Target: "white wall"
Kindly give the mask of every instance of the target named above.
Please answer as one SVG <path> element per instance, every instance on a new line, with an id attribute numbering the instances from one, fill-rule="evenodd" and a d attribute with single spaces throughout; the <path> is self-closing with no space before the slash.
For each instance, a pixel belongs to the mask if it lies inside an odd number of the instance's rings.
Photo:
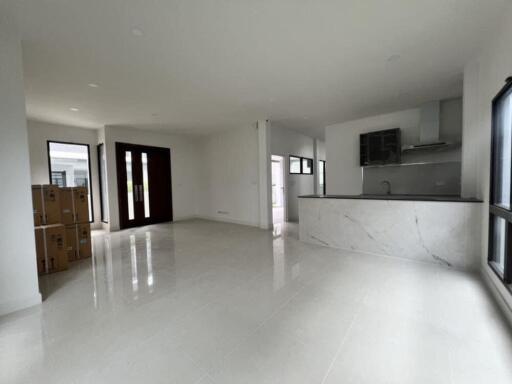
<path id="1" fill-rule="evenodd" d="M 258 132 L 256 123 L 248 126 L 208 135 L 200 139 L 200 147 L 197 153 L 201 161 L 197 204 L 198 210 L 197 215 L 200 217 L 255 226 L 260 226 L 259 195 L 259 147 Z"/>
<path id="2" fill-rule="evenodd" d="M 481 256 L 483 275 L 507 312 L 508 316 L 512 320 L 512 297 L 490 269 L 487 264 L 488 228 L 488 216 L 490 160 L 491 110 L 492 99 L 505 83 L 505 78 L 512 75 L 512 52 L 509 48 L 512 44 L 512 25 L 507 20 L 496 32 L 480 54 L 466 65 L 464 73 L 464 114 L 463 137 L 462 166 L 462 182 L 464 195 L 472 195 L 476 192 L 476 196 L 484 200 L 482 216 L 482 239 Z M 512 15 L 512 4 L 506 14 L 508 20 Z"/>
<path id="3" fill-rule="evenodd" d="M 119 216 L 115 143 L 119 142 L 162 147 L 171 148 L 171 170 L 173 214 L 174 220 L 178 220 L 197 216 L 197 199 L 199 168 L 199 150 L 198 139 L 187 135 L 164 133 L 121 127 L 107 127 L 100 134 L 104 135 L 107 154 L 107 166 L 109 202 L 109 228 L 114 231 L 119 229 Z"/>
<path id="4" fill-rule="evenodd" d="M 28 129 L 29 151 L 30 158 L 31 178 L 32 184 L 49 184 L 49 178 L 47 141 L 51 140 L 76 143 L 89 145 L 91 165 L 91 178 L 94 218 L 94 224 L 93 228 L 100 227 L 101 215 L 97 155 L 98 134 L 97 130 L 66 126 L 28 120 Z"/>
<path id="5" fill-rule="evenodd" d="M 406 110 L 359 119 L 326 127 L 325 134 L 327 165 L 327 194 L 341 194 L 356 195 L 363 193 L 362 173 L 359 156 L 359 134 L 384 129 L 401 128 L 402 144 L 418 144 L 419 138 L 420 108 Z M 440 138 L 453 141 L 460 137 L 462 109 L 462 103 L 460 99 L 454 99 L 441 101 L 440 122 Z M 460 149 L 450 151 L 429 153 L 421 153 L 421 161 L 460 161 Z M 416 161 L 420 160 L 412 157 L 407 161 Z"/>
<path id="6" fill-rule="evenodd" d="M 0 5 L 0 153 L 0 180 L 2 180 L 2 195 L 0 201 L 0 227 L 1 231 L 0 242 L 0 315 L 30 306 L 41 302 L 38 285 L 35 245 L 32 211 L 30 172 L 22 68 L 21 43 L 17 31 L 3 5 Z"/>
<path id="7" fill-rule="evenodd" d="M 292 130 L 273 125 L 271 131 L 271 154 L 283 156 L 285 160 L 285 172 L 286 178 L 285 183 L 287 191 L 287 219 L 290 221 L 298 221 L 298 196 L 302 195 L 315 194 L 315 179 L 314 175 L 298 175 L 289 173 L 289 156 L 291 155 L 311 158 L 315 158 L 314 139 Z"/>

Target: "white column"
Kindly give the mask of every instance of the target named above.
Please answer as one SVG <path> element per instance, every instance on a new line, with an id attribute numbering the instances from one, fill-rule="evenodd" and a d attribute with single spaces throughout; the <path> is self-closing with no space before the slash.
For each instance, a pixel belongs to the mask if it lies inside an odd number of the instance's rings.
<path id="1" fill-rule="evenodd" d="M 41 303 L 38 283 L 32 210 L 30 171 L 22 67 L 21 43 L 19 34 L 13 22 L 14 18 L 5 5 L 0 5 L 0 163 L 0 178 L 2 182 L 0 202 L 0 315 Z"/>
<path id="2" fill-rule="evenodd" d="M 270 121 L 266 120 L 258 120 L 257 124 L 258 130 L 259 167 L 259 224 L 261 229 L 270 229 L 272 225 L 271 187 L 271 165 L 270 142 L 270 136 L 271 132 L 270 127 Z"/>
<path id="3" fill-rule="evenodd" d="M 320 193 L 319 188 L 319 169 L 318 165 L 319 155 L 319 143 L 318 145 L 319 140 L 318 139 L 314 139 L 313 144 L 313 162 L 314 162 L 313 166 L 314 178 L 314 191 L 315 195 Z"/>

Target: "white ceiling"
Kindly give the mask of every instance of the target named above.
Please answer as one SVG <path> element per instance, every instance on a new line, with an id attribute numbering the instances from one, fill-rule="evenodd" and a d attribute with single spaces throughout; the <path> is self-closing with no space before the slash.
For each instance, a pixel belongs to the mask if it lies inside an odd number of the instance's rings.
<path id="1" fill-rule="evenodd" d="M 197 133 L 246 125 L 258 119 L 267 118 L 279 125 L 321 137 L 326 125 L 351 119 L 413 106 L 425 101 L 461 95 L 463 65 L 481 45 L 500 18 L 506 0 L 169 0 L 16 0 L 23 41 L 27 107 L 29 118 L 58 123 L 96 128 L 106 125 L 121 125 Z M 134 29 L 144 32 L 140 37 L 133 34 Z M 99 88 L 91 88 L 88 83 L 97 83 Z M 79 108 L 78 112 L 69 111 L 71 107 Z"/>

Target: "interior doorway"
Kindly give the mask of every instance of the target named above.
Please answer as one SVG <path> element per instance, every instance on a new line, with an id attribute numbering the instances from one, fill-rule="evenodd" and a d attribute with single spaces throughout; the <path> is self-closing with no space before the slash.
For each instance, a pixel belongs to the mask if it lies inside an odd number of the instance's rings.
<path id="1" fill-rule="evenodd" d="M 171 161 L 169 148 L 154 147 L 122 143 L 116 143 L 116 155 L 119 209 L 120 229 L 158 223 L 172 221 Z"/>
<path id="2" fill-rule="evenodd" d="M 272 167 L 272 206 L 273 224 L 285 222 L 287 217 L 286 206 L 285 164 L 284 156 L 272 155 L 271 159 Z"/>

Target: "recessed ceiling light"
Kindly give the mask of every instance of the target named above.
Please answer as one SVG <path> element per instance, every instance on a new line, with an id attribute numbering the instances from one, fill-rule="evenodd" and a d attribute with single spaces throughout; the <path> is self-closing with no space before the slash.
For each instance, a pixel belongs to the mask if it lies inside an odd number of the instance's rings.
<path id="1" fill-rule="evenodd" d="M 142 30 L 138 28 L 132 28 L 131 31 L 132 35 L 137 36 L 142 36 L 144 34 Z"/>
<path id="2" fill-rule="evenodd" d="M 80 110 L 78 109 L 80 108 L 72 107 L 68 109 L 73 112 L 77 112 Z"/>
<path id="3" fill-rule="evenodd" d="M 400 60 L 401 56 L 398 54 L 394 54 L 390 56 L 387 60 L 388 63 L 394 63 Z"/>
<path id="4" fill-rule="evenodd" d="M 89 83 L 88 86 L 92 88 L 98 88 L 99 86 L 98 84 L 94 83 Z"/>

